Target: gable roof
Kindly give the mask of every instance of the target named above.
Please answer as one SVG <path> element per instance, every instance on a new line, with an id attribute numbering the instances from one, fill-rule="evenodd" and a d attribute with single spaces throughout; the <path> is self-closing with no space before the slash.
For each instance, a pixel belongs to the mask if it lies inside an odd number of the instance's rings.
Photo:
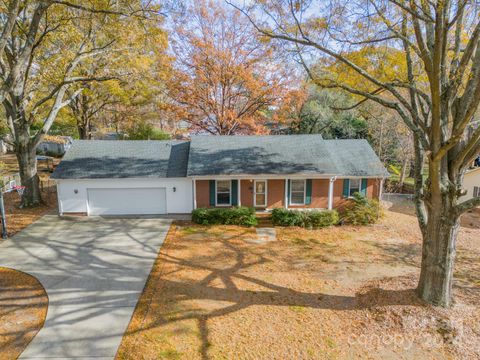
<path id="1" fill-rule="evenodd" d="M 217 176 L 222 175 L 318 175 L 346 177 L 351 176 L 380 177 L 388 176 L 388 173 L 366 140 L 323 140 L 320 135 L 271 135 L 267 136 L 195 136 L 189 141 L 121 140 L 78 140 L 74 142 L 52 175 L 52 179 L 96 179 L 119 178 L 152 178 Z"/>
<path id="2" fill-rule="evenodd" d="M 388 173 L 371 147 L 366 140 L 323 140 L 320 135 L 273 135 L 268 136 L 194 136 L 191 140 L 187 176 L 232 175 L 250 175 L 317 174 L 343 176 L 376 176 L 381 177 L 388 176 Z"/>
<path id="3" fill-rule="evenodd" d="M 52 179 L 89 179 L 112 178 L 151 178 L 186 177 L 189 149 L 189 141 L 183 141 L 115 140 L 75 140 L 52 175 Z"/>

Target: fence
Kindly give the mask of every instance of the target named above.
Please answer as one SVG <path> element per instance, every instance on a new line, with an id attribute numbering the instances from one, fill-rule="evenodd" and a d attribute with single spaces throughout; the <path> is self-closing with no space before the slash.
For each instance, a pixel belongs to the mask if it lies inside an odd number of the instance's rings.
<path id="1" fill-rule="evenodd" d="M 381 199 L 382 201 L 393 202 L 398 202 L 405 201 L 410 202 L 414 200 L 414 195 L 412 194 L 389 193 L 382 193 L 382 197 Z"/>

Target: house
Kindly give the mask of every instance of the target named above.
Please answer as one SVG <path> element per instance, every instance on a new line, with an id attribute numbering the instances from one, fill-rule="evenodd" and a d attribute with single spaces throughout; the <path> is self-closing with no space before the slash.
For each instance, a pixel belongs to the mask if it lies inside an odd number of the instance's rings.
<path id="1" fill-rule="evenodd" d="M 463 187 L 467 191 L 465 195 L 459 200 L 464 201 L 471 199 L 475 197 L 480 197 L 480 167 L 476 167 L 471 169 L 470 169 L 465 173 Z"/>
<path id="2" fill-rule="evenodd" d="M 324 140 L 318 135 L 279 135 L 275 136 L 193 136 L 190 141 L 175 140 L 161 141 L 75 141 L 51 177 L 56 180 L 60 214 L 121 215 L 188 213 L 198 207 L 252 206 L 260 210 L 267 210 L 278 207 L 301 209 L 327 209 L 340 208 L 353 193 L 360 192 L 371 198 L 380 198 L 383 179 L 389 175 L 366 140 Z"/>
<path id="3" fill-rule="evenodd" d="M 72 143 L 73 138 L 69 136 L 60 136 L 46 135 L 41 143 L 37 146 L 37 154 L 55 156 L 63 156 L 70 147 Z"/>

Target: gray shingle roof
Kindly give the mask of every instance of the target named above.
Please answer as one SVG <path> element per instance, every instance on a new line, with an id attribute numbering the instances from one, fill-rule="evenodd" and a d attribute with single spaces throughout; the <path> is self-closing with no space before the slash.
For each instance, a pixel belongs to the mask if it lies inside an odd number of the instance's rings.
<path id="1" fill-rule="evenodd" d="M 388 176 L 387 171 L 366 140 L 324 140 L 318 135 L 278 135 L 274 136 L 198 136 L 192 137 L 189 156 L 187 176 L 231 175 L 290 174 L 309 174 L 347 176 Z"/>
<path id="2" fill-rule="evenodd" d="M 79 140 L 74 142 L 52 175 L 53 179 L 88 179 L 111 178 L 143 178 L 186 177 L 189 149 L 189 141 L 153 141 L 103 140 Z"/>
<path id="3" fill-rule="evenodd" d="M 318 135 L 275 135 L 273 136 L 194 136 L 191 141 L 134 141 L 112 140 L 76 140 L 52 175 L 53 179 L 144 178 L 154 178 L 223 175 L 261 175 L 306 174 L 348 176 L 364 176 L 381 177 L 389 175 L 366 140 L 324 140 Z"/>

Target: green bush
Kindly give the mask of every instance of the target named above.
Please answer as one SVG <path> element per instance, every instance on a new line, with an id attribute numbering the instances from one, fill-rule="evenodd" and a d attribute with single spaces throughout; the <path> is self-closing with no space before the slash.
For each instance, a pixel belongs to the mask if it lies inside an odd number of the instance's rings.
<path id="1" fill-rule="evenodd" d="M 308 212 L 309 227 L 317 228 L 330 226 L 338 224 L 339 220 L 339 213 L 335 210 L 330 210 L 326 211 L 314 211 Z"/>
<path id="2" fill-rule="evenodd" d="M 381 208 L 379 202 L 376 200 L 370 200 L 366 198 L 366 197 L 359 193 L 354 193 L 352 201 L 349 205 L 347 205 L 341 217 L 341 220 L 343 223 L 355 225 L 365 225 L 372 224 L 376 222 L 381 218 L 382 214 Z"/>
<path id="3" fill-rule="evenodd" d="M 299 226 L 303 227 L 305 222 L 303 213 L 299 211 L 294 211 L 281 208 L 277 208 L 272 210 L 272 224 L 280 226 Z"/>
<path id="4" fill-rule="evenodd" d="M 337 210 L 331 210 L 319 211 L 317 210 L 309 211 L 289 210 L 280 208 L 272 210 L 272 221 L 274 225 L 281 226 L 296 226 L 310 228 L 319 228 L 334 225 L 339 222 L 339 216 Z"/>
<path id="5" fill-rule="evenodd" d="M 235 207 L 233 208 L 203 208 L 195 209 L 192 213 L 192 221 L 199 224 L 206 225 L 235 225 L 254 226 L 258 224 L 254 208 L 244 207 Z"/>
<path id="6" fill-rule="evenodd" d="M 160 129 L 156 128 L 152 125 L 145 122 L 137 122 L 131 127 L 127 129 L 128 140 L 168 140 L 172 137 L 169 134 Z"/>

